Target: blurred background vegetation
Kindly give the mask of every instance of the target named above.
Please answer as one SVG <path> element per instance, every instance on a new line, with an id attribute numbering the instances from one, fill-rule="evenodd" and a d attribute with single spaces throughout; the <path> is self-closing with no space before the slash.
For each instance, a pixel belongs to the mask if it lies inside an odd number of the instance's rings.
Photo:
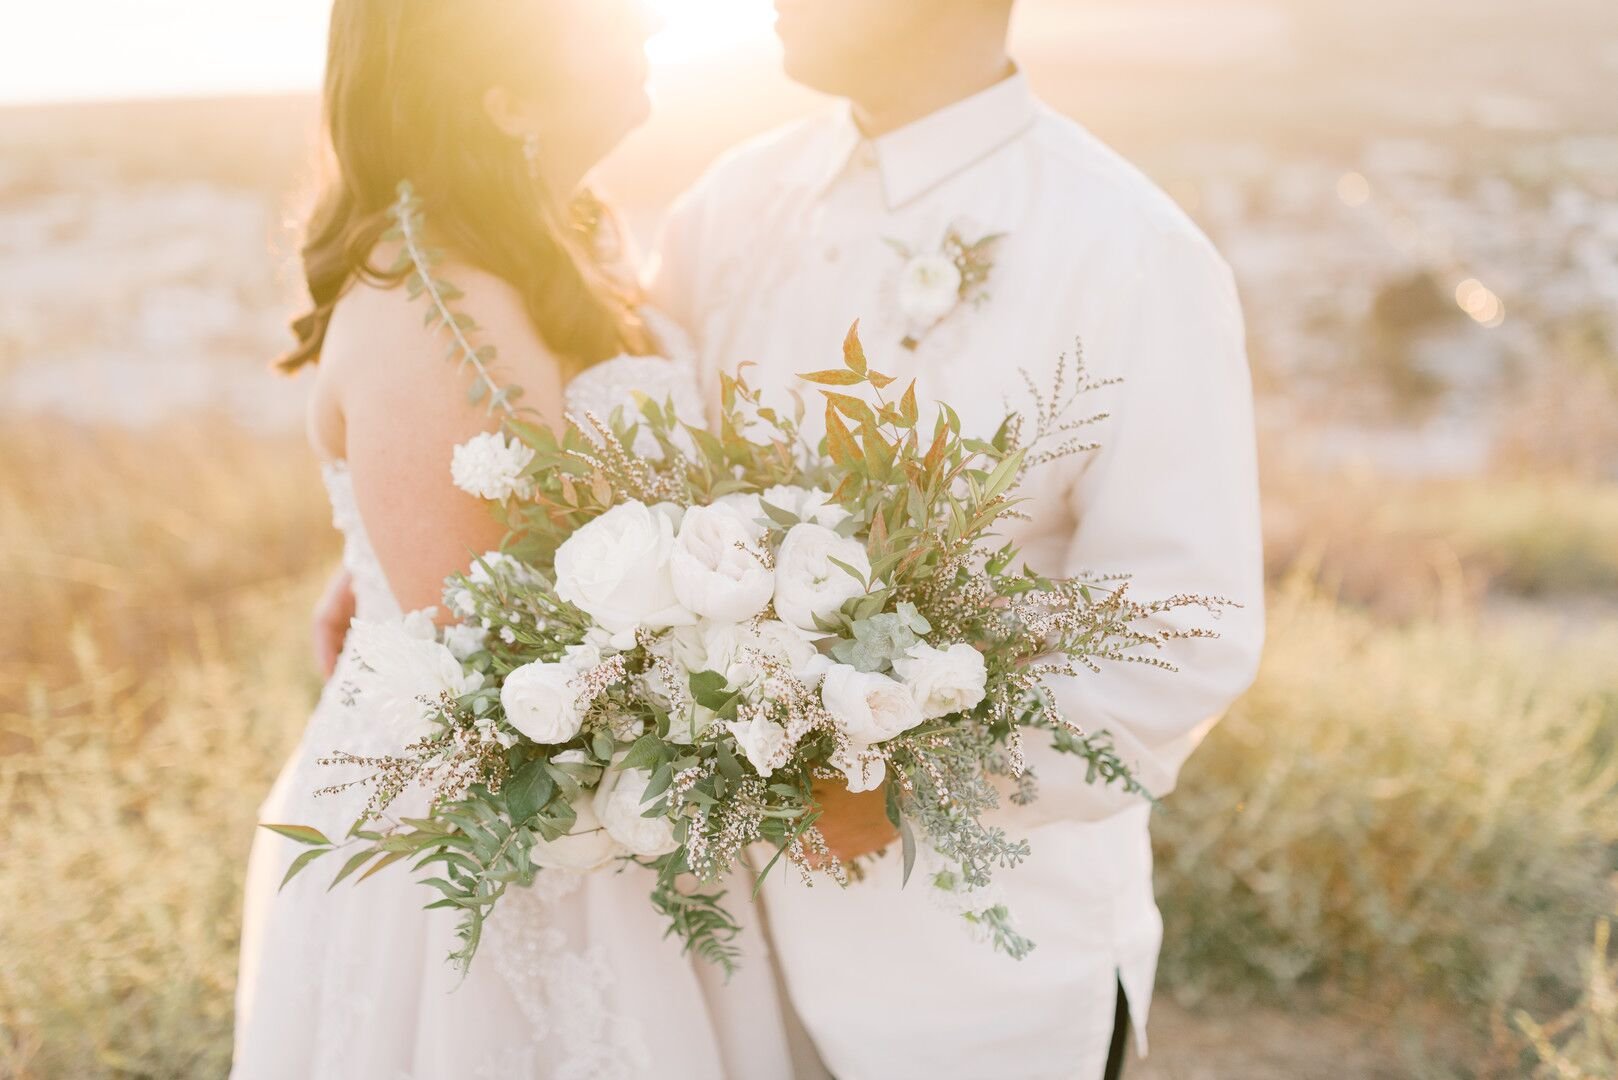
<path id="1" fill-rule="evenodd" d="M 1216 238 L 1242 279 L 1260 395 L 1272 638 L 1259 683 L 1196 755 L 1154 823 L 1167 942 L 1148 1078 L 1327 1077 L 1610 1077 L 1618 1074 L 1618 983 L 1608 962 L 1618 838 L 1618 118 L 1618 8 L 1569 0 L 1527 8 L 1494 0 L 1178 4 L 1027 1 L 1018 50 L 1039 89 L 1148 169 Z M 0 589 L 10 617 L 0 624 L 0 1077 L 221 1077 L 228 1066 L 240 876 L 256 808 L 314 699 L 306 615 L 337 550 L 313 461 L 299 434 L 300 387 L 266 374 L 297 296 L 294 225 L 308 187 L 313 103 L 307 96 L 0 109 Z M 781 80 L 766 53 L 740 53 L 658 71 L 662 113 L 604 171 L 603 182 L 647 238 L 668 200 L 727 145 L 816 103 Z"/>

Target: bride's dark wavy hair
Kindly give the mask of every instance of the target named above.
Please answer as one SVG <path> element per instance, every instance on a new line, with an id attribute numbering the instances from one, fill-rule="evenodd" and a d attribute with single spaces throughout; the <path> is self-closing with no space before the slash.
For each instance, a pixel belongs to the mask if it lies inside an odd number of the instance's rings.
<path id="1" fill-rule="evenodd" d="M 335 306 L 355 280 L 392 287 L 403 279 L 372 263 L 373 252 L 390 226 L 399 182 L 412 181 L 434 241 L 465 262 L 505 280 L 523 295 L 529 316 L 547 346 L 565 363 L 582 367 L 619 353 L 648 351 L 647 333 L 634 312 L 636 296 L 599 267 L 591 245 L 604 217 L 602 204 L 586 194 L 569 207 L 532 177 L 521 144 L 494 125 L 482 103 L 493 85 L 520 92 L 533 82 L 533 42 L 543 38 L 513 23 L 535 17 L 535 5 L 493 0 L 336 0 L 333 8 L 323 106 L 323 123 L 331 164 L 306 229 L 301 258 L 313 307 L 292 324 L 298 344 L 276 363 L 286 373 L 318 361 Z"/>

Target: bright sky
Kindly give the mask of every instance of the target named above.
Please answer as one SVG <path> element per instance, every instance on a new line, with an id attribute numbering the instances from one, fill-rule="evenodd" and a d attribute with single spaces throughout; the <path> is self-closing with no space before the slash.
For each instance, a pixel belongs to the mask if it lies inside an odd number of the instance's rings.
<path id="1" fill-rule="evenodd" d="M 8 12 L 0 39 L 0 102 L 29 102 L 315 89 L 320 81 L 330 0 L 52 0 L 21 5 Z M 767 39 L 774 19 L 771 0 L 651 0 L 667 27 L 651 48 L 659 65 L 674 65 Z"/>

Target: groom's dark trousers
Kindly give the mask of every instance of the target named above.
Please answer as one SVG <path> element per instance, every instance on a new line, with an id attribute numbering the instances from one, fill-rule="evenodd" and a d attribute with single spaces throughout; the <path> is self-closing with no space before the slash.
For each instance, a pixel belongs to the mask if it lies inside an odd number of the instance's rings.
<path id="1" fill-rule="evenodd" d="M 1118 988 L 1114 1030 L 1103 1080 L 1119 1080 L 1122 1074 L 1126 1053 L 1127 1036 L 1130 1023 L 1129 1007 L 1125 992 L 1120 984 Z"/>

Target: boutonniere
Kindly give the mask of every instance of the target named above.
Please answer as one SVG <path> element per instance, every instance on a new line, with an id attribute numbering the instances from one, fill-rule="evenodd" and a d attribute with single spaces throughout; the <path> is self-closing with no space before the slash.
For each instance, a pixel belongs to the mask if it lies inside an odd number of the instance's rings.
<path id="1" fill-rule="evenodd" d="M 889 244 L 905 261 L 898 284 L 898 303 L 908 326 L 902 345 L 906 350 L 915 351 L 927 335 L 963 305 L 982 305 L 989 297 L 986 287 L 994 267 L 995 249 L 1005 234 L 997 233 L 970 242 L 958 226 L 950 226 L 938 251 L 916 252 L 903 243 L 889 240 Z"/>

